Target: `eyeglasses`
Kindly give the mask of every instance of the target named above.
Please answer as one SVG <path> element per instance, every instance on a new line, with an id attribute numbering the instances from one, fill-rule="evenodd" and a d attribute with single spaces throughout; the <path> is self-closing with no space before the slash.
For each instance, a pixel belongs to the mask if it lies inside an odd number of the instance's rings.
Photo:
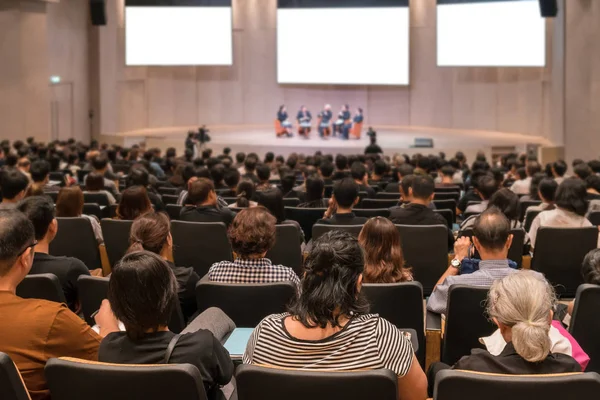
<path id="1" fill-rule="evenodd" d="M 25 253 L 28 249 L 32 248 L 38 244 L 38 242 L 37 240 L 33 240 L 35 241 L 29 245 L 22 250 L 18 255 L 17 257 L 19 257 Z"/>

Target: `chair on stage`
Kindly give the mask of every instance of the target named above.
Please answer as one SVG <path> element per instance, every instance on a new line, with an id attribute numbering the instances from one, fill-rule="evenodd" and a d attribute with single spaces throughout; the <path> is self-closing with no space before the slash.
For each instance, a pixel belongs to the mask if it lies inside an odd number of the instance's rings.
<path id="1" fill-rule="evenodd" d="M 312 128 L 311 127 L 311 126 L 306 127 L 302 126 L 302 124 L 299 120 L 298 123 L 298 134 L 307 138 L 309 137 Z"/>
<path id="2" fill-rule="evenodd" d="M 283 127 L 281 123 L 278 119 L 275 119 L 275 132 L 277 137 L 280 137 L 284 135 L 287 135 L 287 130 L 284 128 Z"/>
<path id="3" fill-rule="evenodd" d="M 329 124 L 326 125 L 328 126 L 322 126 L 322 118 L 323 117 L 319 116 L 317 122 L 318 129 L 321 137 L 327 137 L 331 135 L 331 125 Z"/>
<path id="4" fill-rule="evenodd" d="M 359 122 L 361 123 L 355 123 L 352 125 L 351 132 L 351 136 L 357 139 L 360 139 L 363 125 L 363 122 Z"/>

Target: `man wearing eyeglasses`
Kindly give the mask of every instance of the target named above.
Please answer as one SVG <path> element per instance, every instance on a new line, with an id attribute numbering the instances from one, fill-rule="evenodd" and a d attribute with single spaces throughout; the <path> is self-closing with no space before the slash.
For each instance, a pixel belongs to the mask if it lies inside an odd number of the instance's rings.
<path id="1" fill-rule="evenodd" d="M 96 360 L 98 348 L 102 337 L 119 329 L 106 315 L 111 311 L 103 306 L 95 319 L 101 327 L 99 336 L 89 326 L 63 304 L 35 299 L 23 299 L 16 295 L 17 287 L 29 273 L 33 261 L 36 242 L 33 225 L 24 214 L 16 210 L 1 210 L 0 218 L 0 351 L 8 354 L 19 370 L 32 400 L 42 400 L 49 399 L 50 395 L 44 376 L 44 367 L 48 359 L 59 357 L 74 357 L 89 360 Z"/>

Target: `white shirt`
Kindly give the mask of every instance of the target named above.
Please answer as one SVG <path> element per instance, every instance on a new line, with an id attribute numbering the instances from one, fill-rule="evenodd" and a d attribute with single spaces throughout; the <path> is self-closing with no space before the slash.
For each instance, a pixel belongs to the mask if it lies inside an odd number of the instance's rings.
<path id="1" fill-rule="evenodd" d="M 515 181 L 510 188 L 510 190 L 514 192 L 516 194 L 524 195 L 529 194 L 530 190 L 531 182 L 531 177 L 527 177 L 527 178 L 520 180 Z"/>
<path id="2" fill-rule="evenodd" d="M 562 227 L 566 228 L 585 227 L 592 226 L 591 222 L 584 217 L 563 209 L 555 208 L 556 209 L 541 212 L 533 221 L 529 232 L 529 236 L 532 249 L 534 248 L 537 235 L 537 230 L 542 227 Z"/>

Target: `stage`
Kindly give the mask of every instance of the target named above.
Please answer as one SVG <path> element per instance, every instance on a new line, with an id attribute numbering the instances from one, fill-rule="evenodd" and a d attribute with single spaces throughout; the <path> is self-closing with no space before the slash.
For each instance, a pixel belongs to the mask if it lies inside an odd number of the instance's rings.
<path id="1" fill-rule="evenodd" d="M 477 151 L 483 151 L 490 160 L 493 155 L 504 154 L 511 151 L 523 152 L 528 145 L 553 147 L 552 143 L 543 137 L 514 133 L 489 131 L 445 129 L 421 127 L 383 126 L 372 125 L 377 134 L 377 143 L 382 147 L 385 155 L 422 153 L 427 154 L 444 152 L 450 157 L 457 151 L 463 151 L 469 160 L 473 160 Z M 343 140 L 337 137 L 320 138 L 316 129 L 312 129 L 309 139 L 296 135 L 290 138 L 277 138 L 271 125 L 222 125 L 220 126 L 208 126 L 212 140 L 206 146 L 219 154 L 225 146 L 231 148 L 234 155 L 238 151 L 259 153 L 260 157 L 270 150 L 277 155 L 286 156 L 293 153 L 313 154 L 317 151 L 335 154 L 362 154 L 369 141 L 365 128 L 360 139 Z M 174 146 L 180 155 L 184 148 L 184 142 L 189 130 L 199 128 L 196 126 L 185 126 L 132 131 L 114 135 L 103 135 L 102 139 L 106 139 L 117 144 L 128 146 L 145 141 L 148 147 L 157 147 L 163 149 Z M 433 139 L 434 148 L 412 148 L 416 138 Z"/>

